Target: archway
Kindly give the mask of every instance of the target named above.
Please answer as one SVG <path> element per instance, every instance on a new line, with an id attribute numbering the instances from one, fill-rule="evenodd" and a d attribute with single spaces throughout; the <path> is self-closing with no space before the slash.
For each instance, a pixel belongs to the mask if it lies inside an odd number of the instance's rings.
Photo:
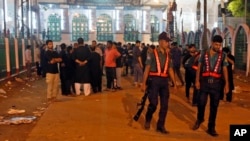
<path id="1" fill-rule="evenodd" d="M 223 31 L 224 43 L 223 47 L 224 46 L 225 47 L 229 47 L 232 53 L 232 40 L 234 33 L 234 29 L 230 26 L 226 26 Z"/>
<path id="2" fill-rule="evenodd" d="M 61 39 L 61 16 L 57 14 L 51 14 L 51 16 L 50 14 L 48 18 L 47 31 L 47 39 L 50 39 L 54 41 L 60 41 Z"/>
<path id="3" fill-rule="evenodd" d="M 157 16 L 153 15 L 152 14 L 150 19 L 151 29 L 151 39 L 150 37 L 151 42 L 155 42 L 158 41 L 158 38 L 160 26 L 159 19 L 158 20 Z"/>
<path id="4" fill-rule="evenodd" d="M 194 39 L 195 35 L 193 31 L 191 31 L 188 33 L 187 42 L 189 44 L 194 44 Z"/>
<path id="5" fill-rule="evenodd" d="M 248 55 L 247 57 L 248 47 L 247 41 L 248 37 L 249 29 L 247 25 L 239 25 L 236 30 L 235 32 L 234 39 L 234 47 L 235 63 L 235 68 L 242 71 L 246 71 L 247 69 L 247 61 Z"/>
<path id="6" fill-rule="evenodd" d="M 112 19 L 109 15 L 105 14 L 101 14 L 97 19 L 97 40 L 100 41 L 106 41 L 111 40 L 111 41 L 113 40 L 112 25 Z"/>
<path id="7" fill-rule="evenodd" d="M 83 37 L 84 41 L 88 41 L 89 40 L 89 36 L 88 32 L 89 28 L 88 20 L 86 16 L 82 14 L 78 14 L 74 15 L 74 16 L 72 20 L 72 41 L 76 41 L 77 39 L 81 37 L 82 39 Z"/>
<path id="8" fill-rule="evenodd" d="M 134 41 L 138 40 L 139 36 L 138 38 L 138 30 L 136 29 L 137 25 L 135 17 L 131 14 L 127 14 L 123 16 L 124 20 L 124 41 L 129 42 L 136 42 Z"/>

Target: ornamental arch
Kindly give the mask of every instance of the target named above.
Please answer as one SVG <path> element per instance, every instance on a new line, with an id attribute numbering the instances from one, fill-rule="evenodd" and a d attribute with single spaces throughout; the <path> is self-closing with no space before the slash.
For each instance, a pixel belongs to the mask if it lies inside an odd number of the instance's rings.
<path id="1" fill-rule="evenodd" d="M 189 44 L 193 44 L 194 42 L 195 33 L 192 31 L 190 31 L 187 36 L 187 43 Z"/>
<path id="2" fill-rule="evenodd" d="M 244 24 L 239 24 L 241 25 L 238 25 L 234 33 L 235 33 L 233 37 L 232 51 L 235 57 L 235 67 L 237 70 L 244 71 L 246 72 L 246 76 L 248 76 L 249 70 L 250 51 L 249 50 L 250 45 L 249 42 L 250 39 L 249 34 L 249 29 L 248 25 Z"/>
<path id="3" fill-rule="evenodd" d="M 232 52 L 232 40 L 234 33 L 234 29 L 230 26 L 226 26 L 223 31 L 223 35 L 222 33 L 224 40 L 224 45 L 223 46 L 225 47 L 229 47 L 231 52 Z"/>

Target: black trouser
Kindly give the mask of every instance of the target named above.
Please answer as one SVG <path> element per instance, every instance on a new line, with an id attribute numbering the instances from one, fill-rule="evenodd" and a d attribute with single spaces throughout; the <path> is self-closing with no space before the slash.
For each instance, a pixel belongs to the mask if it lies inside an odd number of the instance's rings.
<path id="1" fill-rule="evenodd" d="M 92 77 L 91 81 L 91 85 L 94 93 L 99 92 L 102 90 L 101 83 L 102 78 L 102 74 L 101 70 L 96 68 L 98 70 L 94 71 L 92 68 L 91 75 L 91 79 Z"/>
<path id="2" fill-rule="evenodd" d="M 232 90 L 233 90 L 233 87 L 231 85 L 233 84 L 230 85 L 230 82 L 229 82 L 229 92 L 226 94 L 226 101 L 229 101 L 230 102 L 232 101 Z M 225 80 L 222 81 L 223 88 L 221 89 L 221 92 L 220 92 L 220 98 L 222 100 L 224 99 L 224 87 L 225 87 Z M 231 86 L 231 87 L 230 87 Z"/>
<path id="3" fill-rule="evenodd" d="M 200 85 L 201 87 L 198 99 L 198 109 L 197 118 L 199 121 L 203 121 L 204 120 L 204 116 L 206 104 L 207 102 L 208 96 L 209 94 L 210 100 L 210 111 L 208 123 L 208 128 L 211 129 L 215 128 L 216 117 L 217 115 L 217 111 L 220 99 L 220 91 L 222 87 L 222 85 L 220 81 L 218 80 L 214 80 L 213 83 L 209 82 L 208 84 L 208 80 L 202 80 L 201 84 Z"/>
<path id="4" fill-rule="evenodd" d="M 71 84 L 69 80 L 67 80 L 67 75 L 66 68 L 60 68 L 60 74 L 61 86 L 61 90 L 63 95 L 67 95 L 71 93 L 70 88 Z"/>
<path id="5" fill-rule="evenodd" d="M 37 75 L 40 76 L 42 75 L 40 63 L 39 65 L 39 62 L 35 62 L 37 71 Z"/>
<path id="6" fill-rule="evenodd" d="M 194 88 L 193 91 L 193 95 L 192 104 L 197 104 L 197 90 L 195 86 L 195 71 L 191 69 L 193 68 L 186 68 L 185 71 L 185 80 L 186 84 L 185 87 L 186 97 L 189 98 L 190 94 L 190 88 L 192 85 L 192 83 Z"/>
<path id="7" fill-rule="evenodd" d="M 116 72 L 115 67 L 106 67 L 106 72 L 107 86 L 108 89 L 114 88 L 114 80 L 116 77 Z"/>
<path id="8" fill-rule="evenodd" d="M 148 94 L 149 104 L 146 115 L 146 122 L 150 122 L 152 118 L 152 116 L 155 111 L 158 104 L 158 96 L 160 96 L 160 103 L 159 118 L 157 123 L 157 127 L 160 128 L 164 128 L 165 122 L 166 117 L 168 109 L 169 92 L 168 83 L 168 78 L 166 77 L 150 77 L 149 78 L 148 77 L 149 81 L 148 89 L 149 95 Z"/>
<path id="9" fill-rule="evenodd" d="M 134 72 L 134 71 L 132 63 L 132 60 L 128 60 L 125 65 L 126 67 L 126 76 L 128 73 L 130 68 L 130 72 L 131 76 Z"/>

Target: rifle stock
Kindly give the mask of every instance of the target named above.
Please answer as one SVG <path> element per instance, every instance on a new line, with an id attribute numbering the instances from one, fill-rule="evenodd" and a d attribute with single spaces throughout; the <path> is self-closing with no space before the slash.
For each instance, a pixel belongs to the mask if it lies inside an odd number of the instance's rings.
<path id="1" fill-rule="evenodd" d="M 143 97 L 142 96 L 141 102 L 137 104 L 137 106 L 141 106 L 140 107 L 137 112 L 134 116 L 133 118 L 135 121 L 139 121 L 138 120 L 144 108 L 148 95 L 148 91 L 146 88 L 146 90 Z"/>

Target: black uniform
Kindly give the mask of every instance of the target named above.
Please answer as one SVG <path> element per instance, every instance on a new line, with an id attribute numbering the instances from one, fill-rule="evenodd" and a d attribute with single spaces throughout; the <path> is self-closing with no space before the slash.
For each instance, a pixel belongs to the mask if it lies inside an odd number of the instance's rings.
<path id="1" fill-rule="evenodd" d="M 185 83 L 186 81 L 185 87 L 186 97 L 188 100 L 189 102 L 190 92 L 190 88 L 192 85 L 195 85 L 195 81 L 196 71 L 195 66 L 198 65 L 194 63 L 196 63 L 195 60 L 197 56 L 198 55 L 193 56 L 189 54 L 187 54 L 183 59 L 183 64 L 185 71 Z M 192 104 L 193 106 L 197 105 L 197 90 L 195 86 L 194 86 L 193 93 Z"/>
<path id="2" fill-rule="evenodd" d="M 157 130 L 158 130 L 163 133 L 167 133 L 164 127 L 165 123 L 165 119 L 167 114 L 168 108 L 169 93 L 168 80 L 168 71 L 163 71 L 170 68 L 168 67 L 172 67 L 172 65 L 170 59 L 170 55 L 167 53 L 161 53 L 158 49 L 154 49 L 154 52 L 157 52 L 158 56 L 154 53 L 149 53 L 147 57 L 146 64 L 146 65 L 150 65 L 150 70 L 148 78 L 148 85 L 147 89 L 149 94 L 148 95 L 149 103 L 146 115 L 146 119 L 145 128 L 149 128 L 150 122 L 152 118 L 153 114 L 156 110 L 158 103 L 158 95 L 160 98 L 160 105 L 159 118 L 157 122 Z M 168 57 L 168 63 L 166 66 L 166 61 Z M 160 60 L 158 65 L 156 60 Z M 155 73 L 161 72 L 160 75 L 159 75 Z M 160 70 L 158 70 L 158 67 L 160 67 Z"/>
<path id="3" fill-rule="evenodd" d="M 75 82 L 78 83 L 90 83 L 90 72 L 89 65 L 87 62 L 87 65 L 81 66 L 77 64 L 76 63 L 75 74 Z M 78 49 L 77 47 L 73 53 L 73 59 L 75 60 L 77 59 L 81 61 L 88 60 L 88 62 L 91 56 L 91 53 L 89 48 L 84 46 L 79 46 Z"/>
<path id="4" fill-rule="evenodd" d="M 101 57 L 97 52 L 93 51 L 91 53 L 91 59 L 89 64 L 90 66 L 91 83 L 92 88 L 94 93 L 99 92 L 101 92 L 102 88 L 101 86 L 102 78 L 101 60 Z"/>
<path id="5" fill-rule="evenodd" d="M 225 54 L 221 52 L 211 56 L 210 57 L 209 50 L 201 54 L 201 56 L 199 60 L 199 63 L 201 63 L 201 68 L 200 87 L 200 91 L 198 101 L 198 107 L 197 120 L 195 125 L 193 128 L 194 130 L 198 129 L 200 124 L 204 121 L 204 117 L 205 109 L 208 97 L 209 94 L 210 98 L 210 111 L 208 123 L 208 128 L 207 132 L 213 136 L 216 136 L 217 134 L 215 130 L 215 125 L 217 113 L 217 111 L 220 99 L 220 92 L 222 88 L 223 90 L 223 86 L 221 82 L 222 81 L 222 77 L 223 67 L 228 65 L 227 60 L 226 62 Z"/>
<path id="6" fill-rule="evenodd" d="M 227 66 L 228 74 L 228 79 L 229 87 L 229 91 L 226 95 L 226 101 L 231 102 L 232 100 L 232 92 L 234 89 L 233 74 L 232 66 L 233 64 L 229 62 L 228 61 L 229 65 Z M 228 58 L 234 62 L 235 62 L 235 58 L 234 57 L 230 52 L 229 48 L 225 47 L 224 49 L 223 47 L 223 52 L 225 52 L 226 53 Z M 220 98 L 222 101 L 224 98 L 224 92 L 222 88 Z M 225 80 L 223 80 L 223 84 L 225 87 Z"/>

